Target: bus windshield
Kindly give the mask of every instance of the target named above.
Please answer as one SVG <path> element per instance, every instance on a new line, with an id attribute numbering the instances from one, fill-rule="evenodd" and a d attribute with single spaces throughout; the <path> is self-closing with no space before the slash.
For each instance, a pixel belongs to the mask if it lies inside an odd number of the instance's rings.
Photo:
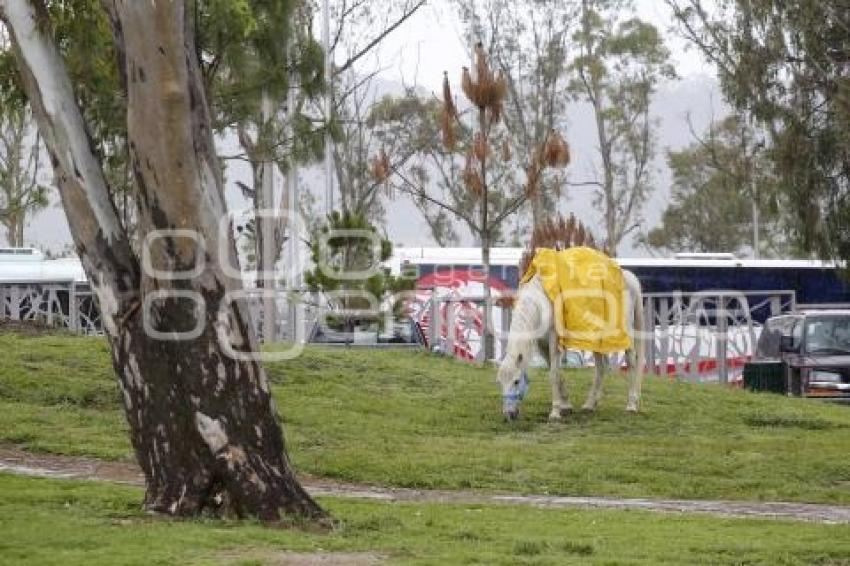
<path id="1" fill-rule="evenodd" d="M 808 318 L 806 322 L 805 345 L 805 351 L 809 354 L 829 354 L 838 355 L 845 354 L 850 355 L 850 315 L 845 316 L 828 316 Z"/>

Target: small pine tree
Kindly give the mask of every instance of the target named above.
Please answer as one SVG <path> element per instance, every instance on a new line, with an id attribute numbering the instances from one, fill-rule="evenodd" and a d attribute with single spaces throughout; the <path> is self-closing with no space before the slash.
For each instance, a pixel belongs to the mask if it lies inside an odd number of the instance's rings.
<path id="1" fill-rule="evenodd" d="M 305 281 L 309 289 L 314 292 L 335 293 L 331 305 L 346 311 L 367 310 L 373 305 L 364 295 L 370 295 L 379 302 L 388 295 L 413 288 L 413 280 L 391 275 L 388 269 L 382 267 L 370 276 L 359 279 L 340 278 L 339 275 L 370 271 L 375 261 L 385 262 L 392 256 L 392 243 L 383 236 L 378 236 L 380 249 L 373 249 L 376 239 L 364 237 L 363 234 L 378 234 L 377 230 L 363 214 L 333 211 L 325 222 L 313 235 L 310 245 L 311 259 L 316 267 L 305 275 Z M 333 329 L 351 332 L 358 323 L 370 317 L 344 315 L 339 317 L 328 317 L 328 323 Z M 381 316 L 370 322 L 381 324 Z M 393 305 L 400 309 L 402 305 Z"/>

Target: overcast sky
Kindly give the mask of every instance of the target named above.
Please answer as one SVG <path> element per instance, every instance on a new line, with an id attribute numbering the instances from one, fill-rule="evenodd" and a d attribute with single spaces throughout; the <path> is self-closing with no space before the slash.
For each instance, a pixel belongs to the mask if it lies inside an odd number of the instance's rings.
<path id="1" fill-rule="evenodd" d="M 388 67 L 382 74 L 389 80 L 410 83 L 416 82 L 430 90 L 439 90 L 444 70 L 456 68 L 459 62 L 467 59 L 466 49 L 462 40 L 463 31 L 461 23 L 450 6 L 449 0 L 429 0 L 428 4 L 418 11 L 404 26 L 391 35 L 382 43 L 378 52 L 383 67 Z M 686 49 L 684 41 L 669 30 L 673 20 L 672 13 L 663 0 L 638 0 L 635 4 L 639 16 L 653 24 L 666 35 L 667 44 L 672 51 L 678 73 L 684 77 L 707 74 L 713 76 L 714 70 L 706 64 L 696 51 Z M 363 65 L 369 69 L 375 64 L 374 59 L 365 61 Z"/>
<path id="2" fill-rule="evenodd" d="M 468 58 L 462 40 L 461 24 L 445 0 L 431 0 L 428 4 L 385 40 L 375 55 L 362 61 L 362 71 L 372 71 L 378 60 L 382 70 L 380 77 L 388 83 L 418 84 L 426 90 L 435 92 L 439 90 L 444 70 L 456 68 Z M 640 0 L 636 3 L 640 16 L 654 24 L 664 32 L 682 81 L 662 86 L 655 109 L 662 124 L 659 135 L 661 149 L 680 147 L 690 141 L 685 118 L 690 113 L 697 128 L 706 126 L 711 116 L 723 110 L 714 80 L 714 72 L 694 50 L 687 50 L 682 41 L 669 30 L 673 17 L 662 0 Z M 390 206 L 388 217 L 388 232 L 392 241 L 409 246 L 433 245 L 425 224 L 410 205 L 397 201 Z M 54 205 L 36 217 L 26 230 L 27 243 L 57 250 L 71 241 L 62 210 Z M 576 158 L 571 166 L 571 174 L 581 175 L 586 172 L 593 159 L 593 145 L 585 142 L 592 136 L 593 128 L 586 111 L 577 106 L 568 112 L 569 129 L 567 137 L 573 147 Z M 656 223 L 669 193 L 663 159 L 658 159 L 658 190 L 647 209 L 647 228 Z M 593 226 L 596 214 L 590 194 L 573 194 L 562 208 L 584 217 Z M 238 205 L 239 197 L 235 196 L 234 184 L 237 179 L 247 183 L 247 169 L 238 165 L 227 168 L 229 202 Z M 307 186 L 312 185 L 320 197 L 323 193 L 315 186 L 322 183 L 315 170 L 305 172 Z M 645 251 L 628 245 L 621 251 L 626 255 L 645 255 Z"/>

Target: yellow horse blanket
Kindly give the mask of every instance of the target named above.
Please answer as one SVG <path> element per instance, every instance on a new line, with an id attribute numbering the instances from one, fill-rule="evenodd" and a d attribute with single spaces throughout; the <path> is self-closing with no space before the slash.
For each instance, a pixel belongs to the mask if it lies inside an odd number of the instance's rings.
<path id="1" fill-rule="evenodd" d="M 530 266 L 522 279 L 522 283 L 528 282 L 534 275 L 538 275 L 546 294 L 553 304 L 555 323 L 561 347 L 601 353 L 609 353 L 631 349 L 632 341 L 626 329 L 625 310 L 625 283 L 621 268 L 616 262 L 602 252 L 586 247 L 576 247 L 561 251 L 545 248 L 538 249 Z"/>

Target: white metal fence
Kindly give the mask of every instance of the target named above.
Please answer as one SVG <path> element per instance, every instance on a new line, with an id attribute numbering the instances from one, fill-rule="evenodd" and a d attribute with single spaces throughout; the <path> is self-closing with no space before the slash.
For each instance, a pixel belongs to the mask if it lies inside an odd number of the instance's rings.
<path id="1" fill-rule="evenodd" d="M 66 328 L 84 334 L 101 334 L 102 330 L 99 312 L 91 290 L 86 283 L 64 282 L 44 284 L 26 284 L 14 283 L 0 284 L 0 320 L 32 322 L 54 327 Z"/>
<path id="2" fill-rule="evenodd" d="M 753 356 L 762 324 L 768 317 L 795 310 L 796 296 L 794 291 L 711 291 L 695 293 L 649 293 L 644 296 L 645 327 L 641 330 L 646 341 L 646 356 L 647 370 L 660 374 L 670 374 L 688 380 L 729 382 L 739 378 L 744 364 Z M 450 294 L 438 295 L 431 294 L 412 307 L 412 314 L 422 326 L 430 348 L 468 361 L 482 361 L 483 350 L 481 346 L 482 325 L 481 308 L 483 297 Z M 506 343 L 511 314 L 510 309 L 494 306 L 492 315 L 496 359 L 500 359 Z"/>
<path id="3" fill-rule="evenodd" d="M 796 306 L 795 292 L 778 290 L 757 292 L 719 291 L 692 293 L 649 293 L 644 296 L 645 320 L 644 336 L 647 340 L 646 362 L 648 370 L 689 380 L 729 382 L 738 378 L 744 364 L 754 353 L 762 322 L 768 317 L 795 310 Z M 84 334 L 102 334 L 96 301 L 86 283 L 59 283 L 44 284 L 0 283 L 0 320 L 29 321 L 67 329 Z M 457 294 L 438 294 L 426 291 L 407 303 L 407 310 L 423 331 L 429 348 L 470 361 L 482 361 L 482 297 Z M 282 292 L 276 301 L 278 315 L 273 340 L 305 342 L 321 315 L 317 297 L 307 293 L 291 295 Z M 495 338 L 496 359 L 501 359 L 510 326 L 511 309 L 494 306 L 492 322 Z M 246 291 L 258 336 L 269 338 L 263 327 L 261 292 Z"/>

